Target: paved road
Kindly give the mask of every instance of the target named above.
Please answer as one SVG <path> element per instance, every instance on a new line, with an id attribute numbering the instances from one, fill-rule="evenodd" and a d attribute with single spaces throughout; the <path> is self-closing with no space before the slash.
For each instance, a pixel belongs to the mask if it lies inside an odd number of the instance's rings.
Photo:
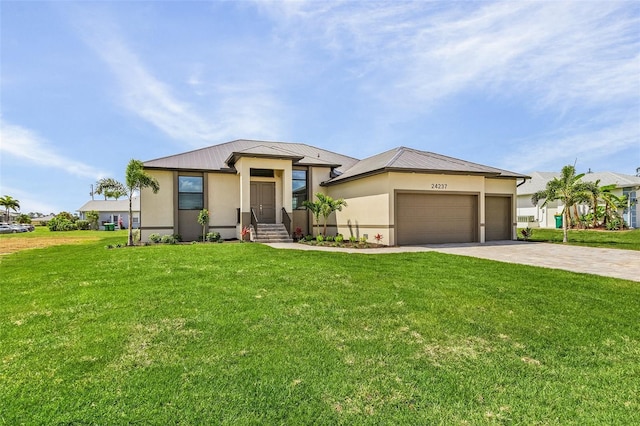
<path id="1" fill-rule="evenodd" d="M 480 244 L 477 243 L 392 247 L 376 249 L 341 249 L 330 247 L 317 247 L 301 244 L 275 243 L 267 245 L 275 248 L 288 249 L 334 251 L 368 254 L 377 254 L 434 251 L 451 254 L 461 255 L 519 264 L 531 265 L 631 280 L 640 282 L 640 252 L 636 251 L 586 247 L 557 244 L 512 241 Z"/>

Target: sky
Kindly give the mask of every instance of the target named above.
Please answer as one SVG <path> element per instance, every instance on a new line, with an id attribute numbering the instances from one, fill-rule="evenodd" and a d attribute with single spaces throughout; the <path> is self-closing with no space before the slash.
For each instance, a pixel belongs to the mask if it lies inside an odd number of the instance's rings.
<path id="1" fill-rule="evenodd" d="M 56 1 L 0 1 L 0 194 L 19 199 L 22 213 L 75 211 L 90 199 L 91 185 L 104 176 L 122 180 L 129 159 L 149 160 L 238 139 L 250 139 L 305 143 L 361 159 L 402 145 L 525 174 L 535 171 L 559 171 L 564 165 L 575 164 L 578 171 L 611 171 L 632 175 L 640 165 L 640 2 L 590 1 L 501 2 L 351 1 L 270 2 L 262 1 Z"/>

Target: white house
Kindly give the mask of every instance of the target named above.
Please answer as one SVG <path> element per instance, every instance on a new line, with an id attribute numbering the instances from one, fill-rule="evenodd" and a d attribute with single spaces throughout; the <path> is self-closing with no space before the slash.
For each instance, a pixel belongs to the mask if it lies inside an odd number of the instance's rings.
<path id="1" fill-rule="evenodd" d="M 562 174 L 551 172 L 533 172 L 530 179 L 517 187 L 517 219 L 519 227 L 529 227 L 552 228 L 556 227 L 555 215 L 560 215 L 565 206 L 558 201 L 550 202 L 545 206 L 541 206 L 545 201 L 540 201 L 537 206 L 532 205 L 531 198 L 533 194 L 546 188 L 547 183 Z M 626 195 L 628 199 L 628 205 L 622 215 L 628 227 L 635 228 L 639 227 L 637 197 L 640 190 L 640 177 L 612 172 L 592 172 L 586 174 L 581 180 L 585 182 L 595 182 L 599 180 L 599 186 L 616 185 L 616 189 L 611 192 L 618 196 Z M 579 206 L 579 212 L 583 214 L 589 212 L 589 205 Z"/>
<path id="2" fill-rule="evenodd" d="M 126 198 L 117 200 L 90 200 L 78 209 L 80 219 L 87 220 L 86 213 L 93 211 L 99 212 L 99 222 L 100 229 L 104 229 L 104 223 L 113 223 L 117 226 L 121 224 L 124 228 L 128 228 L 129 218 L 129 200 Z M 132 211 L 133 215 L 132 226 L 136 230 L 140 225 L 140 198 L 135 196 L 132 200 Z"/>

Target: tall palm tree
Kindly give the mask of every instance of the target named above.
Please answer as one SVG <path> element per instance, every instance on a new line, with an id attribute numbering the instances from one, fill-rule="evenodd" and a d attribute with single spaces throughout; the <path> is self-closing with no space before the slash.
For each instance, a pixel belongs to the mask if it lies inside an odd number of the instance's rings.
<path id="1" fill-rule="evenodd" d="M 342 208 L 348 206 L 345 200 L 341 198 L 336 200 L 329 196 L 321 193 L 317 193 L 316 196 L 321 205 L 321 214 L 324 220 L 324 226 L 323 235 L 326 236 L 327 222 L 328 218 L 333 212 L 342 210 Z"/>
<path id="2" fill-rule="evenodd" d="M 128 245 L 133 246 L 132 219 L 133 215 L 132 208 L 132 200 L 135 192 L 140 192 L 144 188 L 150 188 L 154 194 L 158 192 L 160 188 L 157 180 L 144 171 L 143 163 L 139 160 L 131 159 L 126 167 L 125 178 L 125 184 L 129 201 L 129 212 L 128 235 Z"/>
<path id="3" fill-rule="evenodd" d="M 564 204 L 563 215 L 563 242 L 568 242 L 568 226 L 570 219 L 570 209 L 577 203 L 583 200 L 588 190 L 588 185 L 580 180 L 585 174 L 580 174 L 576 175 L 574 166 L 568 165 L 562 168 L 561 174 L 560 178 L 555 178 L 547 183 L 546 188 L 533 194 L 531 200 L 534 205 L 537 205 L 540 199 L 545 199 L 543 206 L 552 201 L 559 200 Z"/>
<path id="4" fill-rule="evenodd" d="M 0 206 L 3 206 L 5 209 L 5 221 L 9 223 L 9 210 L 12 210 L 16 212 L 20 209 L 20 205 L 19 200 L 15 199 L 8 195 L 4 195 L 6 196 L 0 197 Z"/>

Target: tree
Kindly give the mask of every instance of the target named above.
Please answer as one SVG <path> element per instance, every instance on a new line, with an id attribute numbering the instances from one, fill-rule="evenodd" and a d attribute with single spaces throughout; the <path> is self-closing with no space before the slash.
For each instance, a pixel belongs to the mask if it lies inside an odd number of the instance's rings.
<path id="1" fill-rule="evenodd" d="M 209 220 L 209 212 L 207 209 L 203 209 L 199 212 L 198 219 L 197 217 L 198 222 L 202 227 L 202 241 L 205 242 L 206 240 L 205 236 L 206 234 L 206 225 L 208 224 Z"/>
<path id="2" fill-rule="evenodd" d="M 320 213 L 323 217 L 324 223 L 323 235 L 326 236 L 327 221 L 329 216 L 336 211 L 341 211 L 343 207 L 348 206 L 345 200 L 341 198 L 336 200 L 329 196 L 321 193 L 317 193 L 316 196 L 320 204 Z"/>
<path id="3" fill-rule="evenodd" d="M 91 229 L 96 230 L 98 229 L 99 213 L 99 212 L 95 210 L 91 210 L 85 214 L 85 216 L 88 221 L 90 225 Z"/>
<path id="4" fill-rule="evenodd" d="M 588 191 L 588 185 L 580 180 L 585 174 L 580 174 L 576 175 L 574 166 L 568 165 L 562 168 L 561 174 L 560 178 L 555 178 L 547 183 L 545 190 L 539 191 L 532 195 L 531 201 L 536 206 L 540 199 L 545 199 L 543 206 L 552 201 L 559 200 L 564 204 L 563 215 L 563 242 L 568 242 L 568 227 L 570 219 L 570 209 L 581 200 L 585 198 L 585 195 Z"/>
<path id="5" fill-rule="evenodd" d="M 312 201 L 306 200 L 301 204 L 305 207 L 312 213 L 315 220 L 315 224 L 319 227 L 319 220 L 321 213 L 322 206 L 320 202 L 321 201 L 310 202 Z"/>
<path id="6" fill-rule="evenodd" d="M 113 198 L 117 200 L 122 197 L 127 195 L 127 191 L 124 185 L 120 182 L 112 178 L 103 178 L 97 181 L 95 192 L 97 194 L 104 194 L 105 200 L 108 198 Z"/>
<path id="7" fill-rule="evenodd" d="M 23 224 L 30 224 L 31 222 L 31 217 L 27 214 L 22 213 L 22 214 L 19 215 L 17 219 L 18 223 Z"/>
<path id="8" fill-rule="evenodd" d="M 145 188 L 150 188 L 154 194 L 158 192 L 160 188 L 157 180 L 144 171 L 143 161 L 131 159 L 126 167 L 125 178 L 125 182 L 129 204 L 128 238 L 128 245 L 133 246 L 132 217 L 133 217 L 132 206 L 132 200 L 135 193 L 140 191 Z"/>
<path id="9" fill-rule="evenodd" d="M 6 211 L 5 212 L 5 221 L 8 222 L 10 221 L 9 210 L 12 210 L 16 212 L 20 209 L 20 205 L 18 200 L 8 195 L 4 195 L 6 196 L 0 197 L 0 206 L 4 207 Z"/>

